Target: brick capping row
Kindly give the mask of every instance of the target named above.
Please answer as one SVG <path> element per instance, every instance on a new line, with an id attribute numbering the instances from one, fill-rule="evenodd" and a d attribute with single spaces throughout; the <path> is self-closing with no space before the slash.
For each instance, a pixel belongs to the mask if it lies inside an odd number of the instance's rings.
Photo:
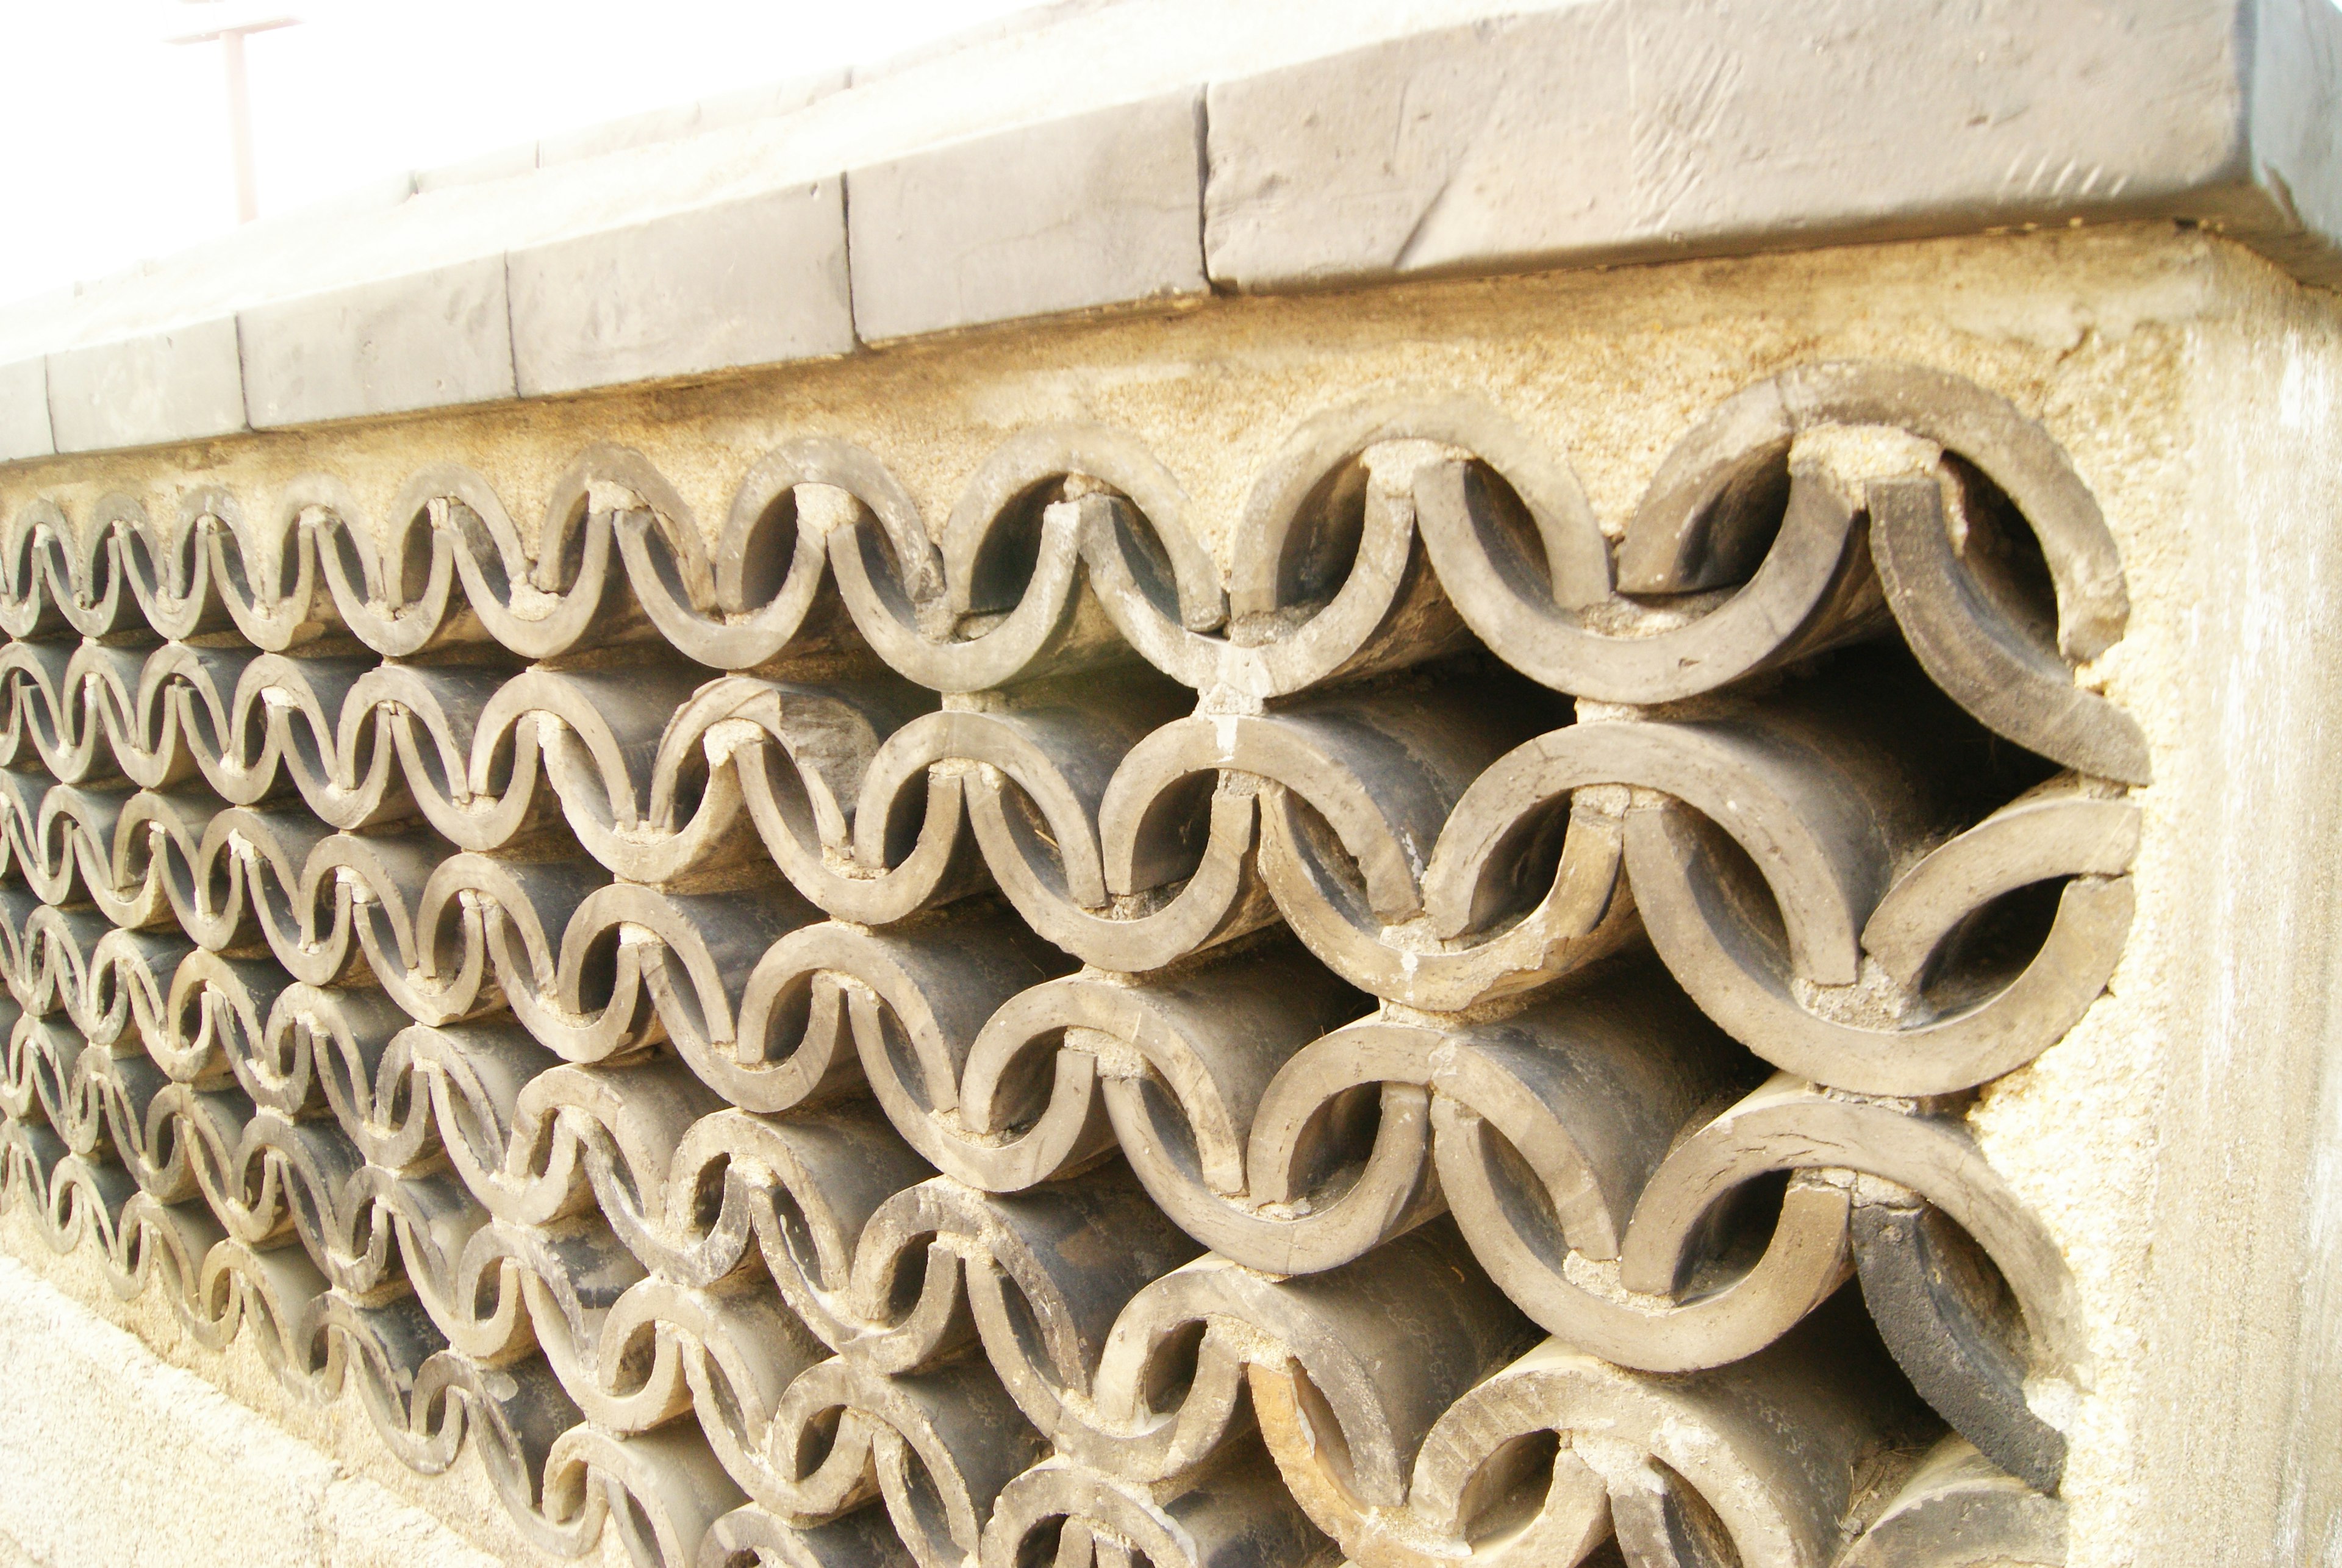
<path id="1" fill-rule="evenodd" d="M 1726 8 L 1699 0 L 1604 0 L 1432 31 L 1031 123 L 808 179 L 748 172 L 674 184 L 689 162 L 609 159 L 591 223 L 557 233 L 475 224 L 478 253 L 315 288 L 316 278 L 155 330 L 111 337 L 66 309 L 0 344 L 0 463 L 566 393 L 852 354 L 866 345 L 1014 320 L 1252 293 L 2104 221 L 2167 217 L 2219 226 L 2314 285 L 2342 282 L 2342 12 L 2326 0 L 2154 0 L 2116 13 L 1998 0 L 1774 0 Z M 286 235 L 365 253 L 388 219 L 362 213 Z M 431 203 L 447 182 L 417 177 L 410 203 Z M 532 163 L 505 175 L 517 192 L 544 175 Z"/>

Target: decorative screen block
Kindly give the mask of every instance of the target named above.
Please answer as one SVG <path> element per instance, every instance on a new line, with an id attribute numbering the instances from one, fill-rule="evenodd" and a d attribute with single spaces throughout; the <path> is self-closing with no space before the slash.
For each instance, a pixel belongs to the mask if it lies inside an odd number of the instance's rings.
<path id="1" fill-rule="evenodd" d="M 58 1249 L 96 1248 L 120 1293 L 163 1292 L 205 1343 L 248 1336 L 295 1389 L 361 1400 L 388 1445 L 426 1472 L 474 1443 L 527 1535 L 574 1554 L 614 1529 L 645 1563 L 1196 1568 L 1319 1563 L 1795 1568 L 2063 1562 L 2063 1417 L 2093 1376 L 2067 1264 L 1962 1120 L 1977 1090 L 2056 1044 L 2104 990 L 2129 930 L 2144 736 L 2074 673 L 2124 635 L 2124 570 L 2093 497 L 2043 429 L 1977 385 L 1903 364 L 1827 363 L 1748 386 L 1706 413 L 1607 534 L 1566 464 L 1477 398 L 1386 398 L 1302 416 L 1216 558 L 1165 461 L 1115 428 L 1040 425 L 1008 438 L 940 519 L 861 446 L 825 435 L 771 450 L 710 528 L 637 453 L 585 451 L 527 534 L 481 475 L 434 464 L 378 518 L 322 478 L 266 499 L 199 488 L 175 517 L 116 498 L 25 504 L 1 521 L 6 1187 Z"/>

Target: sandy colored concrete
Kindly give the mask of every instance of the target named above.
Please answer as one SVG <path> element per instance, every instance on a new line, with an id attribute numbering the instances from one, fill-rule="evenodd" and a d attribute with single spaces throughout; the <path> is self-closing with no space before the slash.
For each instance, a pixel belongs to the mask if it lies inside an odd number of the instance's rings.
<path id="1" fill-rule="evenodd" d="M 10 1374 L 0 1389 L 0 1526 L 18 1561 L 75 1568 L 78 1565 L 246 1562 L 324 1568 L 490 1568 L 495 1559 L 464 1542 L 439 1521 L 224 1393 L 210 1382 L 163 1361 L 130 1333 L 102 1319 L 14 1260 L 0 1257 L 0 1341 L 10 1347 Z"/>
<path id="2" fill-rule="evenodd" d="M 2157 586 L 2154 642 L 2141 645 L 2137 681 L 2157 680 L 2189 742 L 2172 757 L 2167 834 L 2150 826 L 2170 880 L 2142 937 L 2167 963 L 2152 1138 L 2157 1166 L 2141 1293 L 2139 1518 L 2160 1526 L 2141 1559 L 2331 1563 L 2342 1551 L 2342 1453 L 2335 1443 L 2342 1374 L 2342 1058 L 2337 1058 L 2337 838 L 2342 788 L 2334 744 L 2342 697 L 2337 603 L 2342 578 L 2342 329 L 2333 300 L 2259 281 L 2190 344 L 2186 525 L 2141 544 Z"/>
<path id="3" fill-rule="evenodd" d="M 94 1251 L 62 1258 L 48 1251 L 27 1215 L 17 1210 L 0 1217 L 0 1343 L 8 1346 L 9 1371 L 0 1393 L 0 1568 L 545 1568 L 568 1561 L 537 1551 L 520 1536 L 469 1443 L 445 1475 L 421 1476 L 389 1453 L 354 1396 L 320 1408 L 287 1392 L 245 1339 L 215 1353 L 192 1340 L 157 1291 L 124 1303 L 106 1288 Z M 612 1533 L 586 1567 L 629 1561 Z"/>
<path id="4" fill-rule="evenodd" d="M 673 481 L 712 535 L 746 468 L 786 436 L 831 433 L 878 453 L 939 525 L 977 465 L 1010 434 L 1045 421 L 1105 422 L 1134 433 L 1181 478 L 1193 526 L 1226 564 L 1248 485 L 1303 418 L 1378 389 L 1466 390 L 1492 402 L 1572 465 L 1606 526 L 1620 525 L 1671 444 L 1731 392 L 1792 365 L 1860 355 L 1914 361 L 1975 378 L 2045 423 L 2098 499 L 2125 555 L 2133 609 L 2128 635 L 2086 674 L 2139 719 L 2154 749 L 2135 928 L 2108 994 L 2065 1042 L 1987 1092 L 1974 1116 L 1987 1152 L 2057 1235 L 2077 1275 L 2096 1353 L 2067 1476 L 2075 1568 L 2180 1563 L 2272 1567 L 2342 1560 L 2342 1073 L 2330 1066 L 2342 954 L 2331 934 L 2342 689 L 2334 601 L 2342 569 L 2342 307 L 2234 245 L 2166 225 L 2135 225 L 1523 279 L 1406 285 L 1365 295 L 1215 301 L 1157 315 L 979 333 L 790 371 L 447 415 L 201 443 L 155 454 L 31 463 L 0 475 L 0 514 L 45 494 L 78 516 L 104 492 L 126 490 L 165 516 L 195 484 L 227 484 L 258 514 L 295 474 L 329 471 L 374 518 L 415 467 L 455 459 L 481 469 L 530 534 L 553 479 L 596 440 L 638 447 Z M 498 1555 L 517 1544 L 471 1458 L 447 1481 L 397 1480 L 354 1403 L 323 1413 L 287 1410 L 255 1362 L 195 1356 L 165 1318 L 137 1304 L 106 1315 L 354 1465 Z M 85 1303 L 102 1296 L 94 1270 L 48 1259 L 13 1220 L 0 1241 Z"/>

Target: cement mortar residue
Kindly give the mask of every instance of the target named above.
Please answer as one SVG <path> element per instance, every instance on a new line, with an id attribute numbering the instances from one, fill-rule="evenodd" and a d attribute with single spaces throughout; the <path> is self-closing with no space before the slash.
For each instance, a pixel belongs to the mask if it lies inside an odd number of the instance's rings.
<path id="1" fill-rule="evenodd" d="M 2286 1564 L 2339 1550 L 2332 1324 L 2342 1296 L 2342 1075 L 2320 1075 L 2338 954 L 2325 938 L 2337 778 L 2326 740 L 2341 692 L 2327 621 L 2342 507 L 2342 312 L 2235 246 L 2195 232 L 2145 225 L 1486 282 L 1422 284 L 1354 295 L 1216 301 L 1171 314 L 985 332 L 777 374 L 17 467 L 0 478 L 0 514 L 46 494 L 76 517 L 117 489 L 168 517 L 196 485 L 225 484 L 259 515 L 296 474 L 331 472 L 374 524 L 412 471 L 456 460 L 485 474 L 531 538 L 554 479 L 593 442 L 636 447 L 672 481 L 712 537 L 748 466 L 784 438 L 819 433 L 854 440 L 886 462 L 937 529 L 982 462 L 1008 436 L 1043 422 L 1105 423 L 1136 435 L 1181 480 L 1191 526 L 1226 565 L 1249 486 L 1303 419 L 1383 389 L 1463 390 L 1488 401 L 1571 465 L 1606 526 L 1625 519 L 1669 448 L 1726 396 L 1788 365 L 1857 356 L 1915 362 L 1976 379 L 2044 423 L 2097 497 L 2123 551 L 2133 609 L 2128 635 L 2085 674 L 2139 720 L 2154 749 L 2134 930 L 2108 994 L 2064 1043 L 1986 1093 L 1973 1118 L 1988 1154 L 2057 1236 L 2077 1277 L 2095 1352 L 2067 1478 L 2074 1568 L 2171 1563 Z M 202 1360 L 202 1374 L 365 1470 L 501 1554 L 518 1546 L 468 1449 L 453 1483 L 406 1477 L 346 1399 L 323 1413 L 292 1406 L 247 1351 Z M 192 1353 L 159 1304 L 104 1309 L 185 1365 Z M 104 1294 L 91 1264 L 31 1259 L 87 1302 Z M 31 1232 L 12 1219 L 9 1249 L 28 1257 Z"/>

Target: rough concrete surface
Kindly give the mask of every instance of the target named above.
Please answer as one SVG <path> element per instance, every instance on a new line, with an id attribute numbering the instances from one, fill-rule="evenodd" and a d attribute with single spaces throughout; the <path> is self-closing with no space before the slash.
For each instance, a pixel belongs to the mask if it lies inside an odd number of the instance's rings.
<path id="1" fill-rule="evenodd" d="M 2138 917 L 2108 993 L 2064 1042 L 1992 1087 L 1971 1118 L 1990 1158 L 2049 1227 L 2078 1282 L 2093 1357 L 2066 1483 L 2074 1568 L 2181 1563 L 2276 1568 L 2342 1553 L 2342 1463 L 2334 1447 L 2342 1299 L 2342 1077 L 2329 1063 L 2342 963 L 2331 925 L 2342 674 L 2330 605 L 2342 573 L 2342 308 L 2237 245 L 2163 224 L 2104 230 L 1947 240 L 1515 280 L 1415 283 L 1365 295 L 1221 301 L 1179 315 L 1006 329 L 696 386 L 417 417 L 353 433 L 266 433 L 153 453 L 29 462 L 0 475 L 0 511 L 49 494 L 75 511 L 123 489 L 166 516 L 193 485 L 225 484 L 261 511 L 299 474 L 326 468 L 373 520 L 416 467 L 456 458 L 482 471 L 532 534 L 555 477 L 589 442 L 619 442 L 646 454 L 711 538 L 748 466 L 786 436 L 835 433 L 876 452 L 936 528 L 984 460 L 1014 433 L 1047 421 L 1108 424 L 1131 433 L 1176 474 L 1190 524 L 1225 564 L 1247 491 L 1302 418 L 1384 388 L 1462 388 L 1494 403 L 1571 467 L 1605 526 L 1616 529 L 1689 423 L 1735 390 L 1791 365 L 1857 355 L 1917 362 L 1976 379 L 2044 424 L 2096 496 L 2120 546 L 2133 609 L 2127 636 L 2083 674 L 2140 722 L 2156 760 L 2137 873 Z M 253 1513 L 260 1529 L 333 1494 L 335 1470 L 323 1457 L 277 1465 Z M 0 1500 L 0 1527 L 36 1554 L 67 1525 L 41 1509 L 24 1523 Z M 57 1374 L 128 1408 L 146 1395 L 105 1391 L 88 1354 L 56 1351 Z M 69 1431 L 21 1448 L 25 1475 L 76 1476 L 50 1456 L 83 1440 Z M 435 1482 L 399 1493 L 444 1519 L 469 1521 L 485 1490 L 452 1502 Z M 9 1249 L 44 1275 L 75 1277 L 9 1227 Z M 363 1422 L 332 1418 L 335 1453 L 365 1451 Z M 282 1538 L 326 1562 L 334 1528 Z M 72 1293 L 95 1304 L 100 1293 L 85 1270 Z"/>
<path id="2" fill-rule="evenodd" d="M 129 1333 L 102 1321 L 15 1260 L 0 1257 L 0 1342 L 9 1345 L 12 1368 L 0 1400 L 0 1560 L 65 1568 L 85 1564 L 259 1563 L 339 1568 L 390 1568 L 394 1564 L 487 1568 L 497 1560 L 465 1543 L 439 1521 L 260 1416 L 204 1380 L 162 1361 Z"/>
<path id="3" fill-rule="evenodd" d="M 0 1490 L 0 1553 L 10 1545 L 42 1568 L 120 1563 L 320 1564 L 322 1568 L 391 1568 L 395 1564 L 479 1568 L 494 1563 L 545 1568 L 560 1562 L 517 1536 L 476 1456 L 467 1449 L 444 1475 L 419 1476 L 388 1453 L 352 1399 L 320 1409 L 293 1396 L 245 1340 L 216 1352 L 195 1341 L 155 1292 L 124 1302 L 111 1293 L 88 1252 L 63 1258 L 48 1251 L 21 1211 L 0 1216 L 0 1319 L 13 1345 L 22 1330 L 39 1346 L 24 1393 L 0 1396 L 0 1438 L 12 1484 Z M 609 1543 L 584 1563 L 622 1564 L 626 1554 Z M 189 1494 L 232 1499 L 220 1508 L 189 1508 Z M 99 1409 L 105 1420 L 87 1426 L 75 1412 Z"/>

